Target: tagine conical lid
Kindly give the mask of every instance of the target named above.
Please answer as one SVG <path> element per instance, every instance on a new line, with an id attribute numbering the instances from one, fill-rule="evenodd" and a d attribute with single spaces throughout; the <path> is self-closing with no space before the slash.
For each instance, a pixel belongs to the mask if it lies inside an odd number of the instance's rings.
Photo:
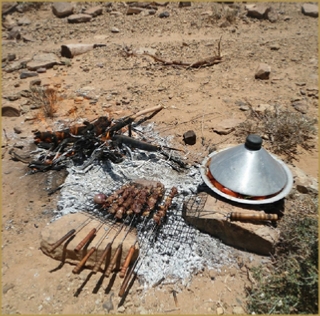
<path id="1" fill-rule="evenodd" d="M 245 143 L 222 151 L 213 156 L 210 163 L 209 168 L 212 175 L 220 184 L 229 189 L 240 194 L 250 196 L 266 196 L 278 193 L 284 188 L 288 180 L 286 173 L 282 165 L 270 154 L 262 147 L 262 139 L 260 136 L 251 134 L 246 139 Z"/>

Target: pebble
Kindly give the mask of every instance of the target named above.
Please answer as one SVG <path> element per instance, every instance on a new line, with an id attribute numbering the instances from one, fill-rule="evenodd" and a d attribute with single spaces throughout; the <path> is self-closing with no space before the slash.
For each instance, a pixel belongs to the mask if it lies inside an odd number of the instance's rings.
<path id="1" fill-rule="evenodd" d="M 232 311 L 233 314 L 246 314 L 242 307 L 240 306 L 235 306 Z"/>
<path id="2" fill-rule="evenodd" d="M 35 71 L 38 73 L 46 73 L 47 69 L 46 71 L 46 68 L 42 67 L 39 68 Z"/>
<path id="3" fill-rule="evenodd" d="M 260 19 L 266 19 L 269 11 L 271 10 L 271 7 L 264 4 L 249 4 L 245 6 L 245 7 L 247 11 L 247 16 Z"/>
<path id="4" fill-rule="evenodd" d="M 190 145 L 194 145 L 196 142 L 196 135 L 194 131 L 192 130 L 190 130 L 188 131 L 183 134 L 183 139 L 186 144 Z"/>
<path id="5" fill-rule="evenodd" d="M 301 10 L 304 15 L 314 17 L 318 17 L 318 5 L 314 4 L 306 3 L 301 6 Z"/>
<path id="6" fill-rule="evenodd" d="M 21 134 L 22 133 L 22 129 L 19 127 L 14 127 L 13 129 L 16 134 Z"/>
<path id="7" fill-rule="evenodd" d="M 170 15 L 168 11 L 164 11 L 165 12 L 161 12 L 159 15 L 160 18 L 168 18 Z"/>
<path id="8" fill-rule="evenodd" d="M 38 76 L 38 73 L 36 72 L 30 72 L 24 71 L 20 73 L 20 79 L 24 79 L 26 78 Z"/>
<path id="9" fill-rule="evenodd" d="M 74 10 L 74 6 L 72 3 L 62 2 L 54 2 L 52 6 L 52 11 L 54 15 L 60 18 L 62 18 L 70 15 L 73 14 Z"/>
<path id="10" fill-rule="evenodd" d="M 120 31 L 118 28 L 114 27 L 112 27 L 111 30 L 112 33 L 119 33 Z"/>
<path id="11" fill-rule="evenodd" d="M 71 15 L 67 18 L 67 19 L 69 23 L 82 23 L 89 22 L 92 18 L 92 16 L 88 14 L 73 14 Z"/>
<path id="12" fill-rule="evenodd" d="M 222 307 L 218 307 L 217 310 L 217 314 L 220 315 L 224 314 L 224 311 Z"/>
<path id="13" fill-rule="evenodd" d="M 268 64 L 262 63 L 260 63 L 256 70 L 255 77 L 257 79 L 261 79 L 266 80 L 264 79 L 269 79 L 270 74 L 271 72 L 271 68 Z"/>
<path id="14" fill-rule="evenodd" d="M 7 60 L 10 61 L 12 61 L 16 59 L 16 54 L 12 53 L 9 53 L 7 56 Z"/>
<path id="15" fill-rule="evenodd" d="M 124 313 L 126 308 L 122 305 L 123 306 L 120 306 L 117 310 L 118 313 Z"/>
<path id="16" fill-rule="evenodd" d="M 290 104 L 292 105 L 294 109 L 303 114 L 306 114 L 308 110 L 308 106 L 306 101 L 302 100 L 298 101 L 295 101 Z"/>

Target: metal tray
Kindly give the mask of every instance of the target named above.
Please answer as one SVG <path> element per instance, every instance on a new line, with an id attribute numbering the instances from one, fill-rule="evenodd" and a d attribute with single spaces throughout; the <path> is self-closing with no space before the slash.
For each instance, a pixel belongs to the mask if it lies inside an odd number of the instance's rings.
<path id="1" fill-rule="evenodd" d="M 268 199 L 262 200 L 255 200 L 236 198 L 226 194 L 222 192 L 213 185 L 208 177 L 207 178 L 206 172 L 207 168 L 207 164 L 210 158 L 217 154 L 220 151 L 215 151 L 217 152 L 212 152 L 209 156 L 204 159 L 200 168 L 201 175 L 206 185 L 216 193 L 221 196 L 227 199 L 238 203 L 256 205 L 267 204 L 275 202 L 283 198 L 288 195 L 292 188 L 293 184 L 293 177 L 291 172 L 286 164 L 281 160 L 272 154 L 271 156 L 281 164 L 285 171 L 287 177 L 287 181 L 285 186 L 280 193 Z M 227 150 L 228 148 L 222 149 Z"/>

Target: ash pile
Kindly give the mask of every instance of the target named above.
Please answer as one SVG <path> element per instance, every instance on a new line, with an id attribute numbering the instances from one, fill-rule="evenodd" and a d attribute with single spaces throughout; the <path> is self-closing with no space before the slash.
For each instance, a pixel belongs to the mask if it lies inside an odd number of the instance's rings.
<path id="1" fill-rule="evenodd" d="M 197 193 L 203 182 L 198 166 L 188 166 L 184 163 L 184 159 L 169 147 L 170 138 L 163 138 L 155 132 L 153 124 L 143 125 L 131 124 L 137 139 L 140 135 L 157 143 L 157 150 L 152 151 L 139 149 L 135 146 L 130 147 L 131 143 L 127 145 L 123 143 L 113 151 L 111 155 L 101 155 L 102 143 L 96 139 L 91 139 L 94 145 L 79 164 L 69 159 L 64 165 L 69 173 L 60 189 L 60 195 L 53 221 L 66 214 L 84 211 L 97 216 L 107 221 L 113 221 L 117 216 L 110 216 L 107 208 L 100 207 L 102 203 L 95 203 L 96 195 L 107 197 L 111 195 L 120 188 L 141 179 L 159 183 L 164 187 L 163 201 L 170 200 L 166 212 L 156 220 L 157 211 L 155 210 L 146 216 L 140 216 L 139 220 L 129 220 L 131 226 L 132 222 L 137 230 L 137 239 L 140 250 L 139 259 L 134 267 L 140 283 L 146 288 L 160 284 L 179 282 L 187 287 L 193 276 L 205 268 L 219 270 L 222 266 L 231 265 L 236 262 L 234 248 L 226 246 L 216 239 L 199 231 L 185 222 L 182 216 L 183 205 L 186 200 Z M 120 214 L 119 221 L 127 220 L 130 215 Z M 59 157 L 68 157 L 62 154 L 54 156 L 52 160 L 60 162 Z M 173 187 L 177 189 L 176 194 L 170 196 Z M 42 159 L 43 153 L 38 155 L 38 161 Z M 113 157 L 121 157 L 121 159 L 110 159 Z"/>

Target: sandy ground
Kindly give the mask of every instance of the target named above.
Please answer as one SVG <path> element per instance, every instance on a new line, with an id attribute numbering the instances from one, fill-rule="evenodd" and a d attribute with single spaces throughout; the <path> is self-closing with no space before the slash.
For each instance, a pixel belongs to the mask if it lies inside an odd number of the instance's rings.
<path id="1" fill-rule="evenodd" d="M 59 192 L 49 197 L 45 188 L 54 186 L 50 172 L 27 175 L 27 165 L 20 161 L 14 161 L 8 151 L 13 148 L 19 153 L 28 154 L 32 148 L 33 130 L 55 129 L 63 122 L 70 124 L 78 119 L 92 119 L 108 113 L 115 118 L 161 104 L 166 108 L 153 118 L 155 129 L 164 136 L 172 135 L 172 145 L 187 149 L 190 163 L 202 161 L 213 145 L 221 142 L 236 143 L 237 139 L 236 131 L 221 136 L 213 130 L 226 119 L 245 120 L 247 112 L 240 109 L 239 102 L 257 106 L 261 104 L 278 104 L 293 111 L 291 101 L 297 99 L 306 100 L 308 117 L 317 117 L 319 99 L 305 92 L 318 86 L 317 19 L 301 14 L 301 3 L 272 3 L 272 8 L 277 14 L 277 20 L 273 23 L 265 19 L 260 20 L 246 17 L 245 4 L 237 4 L 232 8 L 238 11 L 236 19 L 226 27 L 221 27 L 224 18 L 214 20 L 211 13 L 220 12 L 222 5 L 213 3 L 192 3 L 191 7 L 178 8 L 178 3 L 171 3 L 164 7 L 160 6 L 155 14 L 126 15 L 126 4 L 111 3 L 112 10 L 121 13 L 113 15 L 106 3 L 102 4 L 103 14 L 84 24 L 71 24 L 54 16 L 49 3 L 37 10 L 10 13 L 10 17 L 16 21 L 23 17 L 28 17 L 32 23 L 21 27 L 21 33 L 30 35 L 34 41 L 12 40 L 6 39 L 6 31 L 2 31 L 2 57 L 15 53 L 17 59 L 30 58 L 37 53 L 54 52 L 59 56 L 60 45 L 71 43 L 105 43 L 106 47 L 97 48 L 74 58 L 66 65 L 55 66 L 33 78 L 20 79 L 19 72 L 2 72 L 2 106 L 11 106 L 20 110 L 20 117 L 2 116 L 2 314 L 70 314 L 107 313 L 106 304 L 112 297 L 114 307 L 111 313 L 187 313 L 198 314 L 235 313 L 245 311 L 246 288 L 251 282 L 245 265 L 254 265 L 269 259 L 249 254 L 241 257 L 237 268 L 227 267 L 220 272 L 204 271 L 196 275 L 188 288 L 181 287 L 178 293 L 178 306 L 175 305 L 170 284 L 144 292 L 136 281 L 122 308 L 117 307 L 120 300 L 111 288 L 119 288 L 120 280 L 116 278 L 112 287 L 106 278 L 97 293 L 91 293 L 98 281 L 98 277 L 87 279 L 88 271 L 74 276 L 68 264 L 53 272 L 59 263 L 44 255 L 39 248 L 41 230 L 52 220 Z M 40 109 L 32 109 L 32 103 L 27 103 L 23 96 L 11 102 L 6 98 L 28 89 L 30 81 L 40 77 L 42 85 L 51 84 L 61 97 L 55 117 L 40 119 Z M 120 54 L 124 46 L 137 50 L 141 48 L 154 50 L 162 59 L 192 62 L 214 55 L 221 35 L 222 63 L 197 69 L 162 64 L 147 56 L 125 57 Z M 318 177 L 318 146 L 310 152 L 299 148 L 299 154 L 292 163 L 313 177 Z M 258 80 L 254 77 L 256 68 L 262 62 L 269 64 L 272 70 L 269 80 Z M 183 133 L 191 129 L 197 134 L 197 143 L 191 147 L 183 143 Z M 98 101 L 90 105 L 90 98 L 78 98 L 82 91 Z M 169 18 L 159 18 L 159 12 L 169 11 Z M 85 4 L 77 4 L 77 12 L 81 11 Z M 119 28 L 119 33 L 110 32 L 113 27 Z"/>

